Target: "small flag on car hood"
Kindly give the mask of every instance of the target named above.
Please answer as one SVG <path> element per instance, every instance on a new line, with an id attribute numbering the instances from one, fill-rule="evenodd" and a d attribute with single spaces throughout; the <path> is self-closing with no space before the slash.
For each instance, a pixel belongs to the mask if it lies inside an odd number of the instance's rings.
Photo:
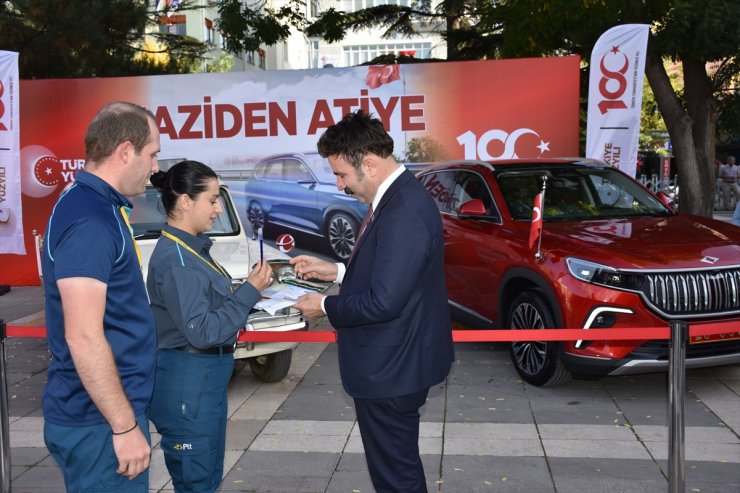
<path id="1" fill-rule="evenodd" d="M 532 214 L 532 218 L 529 237 L 529 247 L 531 250 L 538 239 L 542 230 L 542 212 L 544 196 L 544 192 L 540 192 L 535 196 Z"/>

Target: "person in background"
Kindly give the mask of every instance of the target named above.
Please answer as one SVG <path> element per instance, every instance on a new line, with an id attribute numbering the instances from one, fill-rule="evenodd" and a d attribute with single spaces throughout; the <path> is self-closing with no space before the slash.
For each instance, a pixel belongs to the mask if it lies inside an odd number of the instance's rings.
<path id="1" fill-rule="evenodd" d="M 48 342 L 51 355 L 43 401 L 45 443 L 62 470 L 67 492 L 107 491 L 147 493 L 150 452 L 147 410 L 154 383 L 156 348 L 154 321 L 148 302 L 137 249 L 128 226 L 127 208 L 133 207 L 126 197 L 143 193 L 151 173 L 158 170 L 157 157 L 160 147 L 160 135 L 153 115 L 144 108 L 125 102 L 113 102 L 100 109 L 86 130 L 86 168 L 77 172 L 74 184 L 59 197 L 48 223 L 42 249 L 42 263 Z"/>
<path id="2" fill-rule="evenodd" d="M 740 176 L 740 166 L 735 165 L 735 157 L 731 155 L 727 157 L 727 163 L 720 166 L 718 176 L 719 178 L 723 201 L 723 208 L 729 210 L 730 208 L 730 193 L 733 193 L 736 201 L 740 201 L 740 186 L 738 183 L 738 179 Z"/>
<path id="3" fill-rule="evenodd" d="M 165 172 L 156 173 L 150 180 L 159 191 L 168 220 L 150 258 L 147 287 L 156 324 L 158 347 L 155 387 L 150 409 L 151 419 L 162 436 L 161 445 L 176 493 L 208 493 L 216 490 L 222 481 L 227 417 L 227 388 L 234 366 L 233 353 L 237 332 L 245 323 L 251 309 L 260 298 L 260 292 L 270 284 L 272 270 L 267 262 L 258 263 L 243 284 L 233 289 L 231 276 L 210 255 L 212 240 L 206 235 L 222 211 L 219 185 L 216 173 L 204 164 L 194 161 L 182 161 Z"/>
<path id="4" fill-rule="evenodd" d="M 361 111 L 346 115 L 339 123 L 328 128 L 318 142 L 319 153 L 327 158 L 336 177 L 338 189 L 370 206 L 347 266 L 303 255 L 291 259 L 297 274 L 342 284 L 339 294 L 331 296 L 315 293 L 303 295 L 295 306 L 311 319 L 326 315 L 337 333 L 340 374 L 345 391 L 354 398 L 355 409 L 370 475 L 376 491 L 380 493 L 400 492 L 409 493 L 427 492 L 426 482 L 418 446 L 421 407 L 425 404 L 429 388 L 445 379 L 454 360 L 451 326 L 444 275 L 442 226 L 439 212 L 431 197 L 412 173 L 397 164 L 392 155 L 393 143 L 381 121 Z"/>

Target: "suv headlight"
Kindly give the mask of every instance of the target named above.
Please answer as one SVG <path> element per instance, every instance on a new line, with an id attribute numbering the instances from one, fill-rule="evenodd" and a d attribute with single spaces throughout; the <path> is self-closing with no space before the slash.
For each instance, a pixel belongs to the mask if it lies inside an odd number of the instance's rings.
<path id="1" fill-rule="evenodd" d="M 641 274 L 632 272 L 623 272 L 615 268 L 595 263 L 572 257 L 568 257 L 566 260 L 569 272 L 572 276 L 582 281 L 612 288 L 633 291 L 639 290 L 644 278 Z"/>

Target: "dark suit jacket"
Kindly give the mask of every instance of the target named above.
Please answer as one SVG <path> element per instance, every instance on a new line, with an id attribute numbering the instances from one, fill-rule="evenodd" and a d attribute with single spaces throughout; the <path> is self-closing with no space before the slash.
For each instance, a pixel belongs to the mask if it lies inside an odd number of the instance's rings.
<path id="1" fill-rule="evenodd" d="M 345 390 L 351 397 L 368 398 L 394 397 L 411 393 L 430 387 L 446 378 L 454 358 L 450 316 L 444 274 L 443 234 L 440 214 L 433 200 L 411 172 L 405 171 L 392 184 L 383 196 L 356 248 L 344 278 L 340 294 L 327 297 L 324 304 L 328 318 L 337 331 L 340 373 Z"/>

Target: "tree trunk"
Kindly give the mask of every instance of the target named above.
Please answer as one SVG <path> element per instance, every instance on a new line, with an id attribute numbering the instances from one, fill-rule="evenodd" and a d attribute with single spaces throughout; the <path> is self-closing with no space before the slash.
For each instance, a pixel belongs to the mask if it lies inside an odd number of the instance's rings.
<path id="1" fill-rule="evenodd" d="M 684 89 L 687 111 L 692 123 L 692 132 L 695 148 L 697 168 L 696 172 L 698 192 L 693 201 L 692 213 L 709 217 L 712 216 L 714 206 L 715 178 L 714 160 L 715 152 L 715 132 L 718 115 L 717 105 L 713 93 L 713 84 L 706 71 L 705 62 L 688 58 L 683 61 L 684 83 Z"/>
<path id="2" fill-rule="evenodd" d="M 693 123 L 691 116 L 682 107 L 671 84 L 661 59 L 651 54 L 647 55 L 645 68 L 647 77 L 653 91 L 670 136 L 676 161 L 679 183 L 679 212 L 711 217 L 714 202 L 713 191 L 713 170 L 707 166 L 707 157 L 710 153 L 713 161 L 713 136 L 708 142 L 707 133 L 713 134 L 714 126 L 710 124 L 711 116 L 702 115 L 703 107 L 700 102 L 694 100 L 699 94 L 703 94 L 700 81 L 695 72 L 696 68 L 689 62 L 689 72 L 698 79 L 693 81 L 693 87 L 689 90 L 689 82 L 685 81 L 687 100 L 691 95 L 693 100 L 688 103 L 699 120 Z M 711 144 L 711 153 L 707 150 Z M 683 62 L 685 71 L 687 63 Z"/>

